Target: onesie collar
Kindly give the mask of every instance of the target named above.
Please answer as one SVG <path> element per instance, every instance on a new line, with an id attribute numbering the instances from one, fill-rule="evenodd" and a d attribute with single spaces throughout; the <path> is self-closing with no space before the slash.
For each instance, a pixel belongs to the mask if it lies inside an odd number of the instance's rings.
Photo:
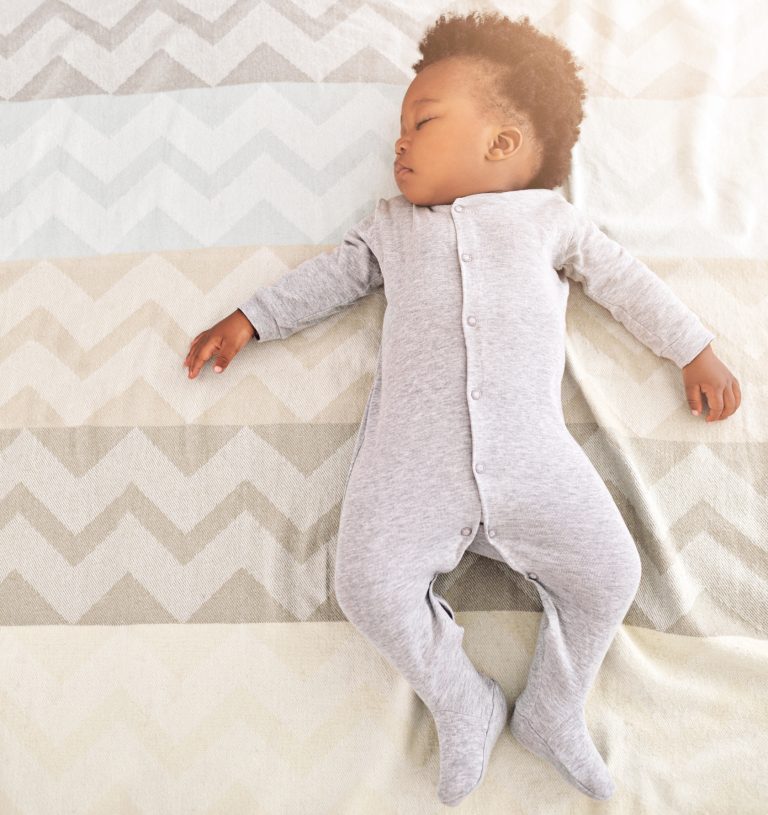
<path id="1" fill-rule="evenodd" d="M 474 206 L 500 204 L 505 204 L 527 197 L 561 195 L 556 190 L 545 188 L 529 188 L 525 189 L 498 192 L 484 192 L 458 197 L 451 204 L 428 205 L 428 209 L 435 210 L 449 209 L 458 203 Z"/>

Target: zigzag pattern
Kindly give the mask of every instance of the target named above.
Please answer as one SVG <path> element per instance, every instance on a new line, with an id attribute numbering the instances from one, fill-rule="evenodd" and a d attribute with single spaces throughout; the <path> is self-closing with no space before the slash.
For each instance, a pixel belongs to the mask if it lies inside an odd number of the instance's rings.
<path id="1" fill-rule="evenodd" d="M 14 258 L 1 266 L 5 308 L 0 381 L 0 424 L 12 430 L 3 442 L 5 529 L 17 543 L 5 550 L 3 596 L 9 622 L 223 621 L 235 606 L 249 620 L 338 618 L 329 571 L 344 473 L 371 377 L 385 300 L 382 292 L 284 342 L 245 349 L 225 375 L 189 383 L 180 363 L 191 337 L 213 318 L 208 304 L 241 302 L 259 285 L 269 285 L 301 261 L 337 244 L 348 225 L 369 212 L 376 198 L 359 199 L 377 173 L 392 186 L 390 160 L 403 86 L 382 84 L 198 87 L 179 80 L 170 94 L 93 95 L 6 105 L 2 246 Z M 650 587 L 666 581 L 664 606 L 640 597 L 632 611 L 638 624 L 705 635 L 765 631 L 767 614 L 756 601 L 764 584 L 765 473 L 759 465 L 700 446 L 702 434 L 689 420 L 676 368 L 662 364 L 574 284 L 568 315 L 569 366 L 562 387 L 566 420 L 610 487 L 641 547 Z M 766 344 L 758 339 L 768 288 L 764 265 L 700 255 L 730 253 L 746 240 L 757 255 L 763 232 L 738 221 L 703 244 L 702 219 L 666 215 L 684 209 L 685 169 L 677 166 L 679 119 L 696 108 L 657 86 L 654 100 L 676 99 L 654 131 L 644 127 L 646 111 L 597 98 L 602 132 L 619 149 L 600 161 L 626 178 L 635 154 L 657 144 L 655 173 L 639 170 L 631 198 L 652 202 L 657 224 L 625 218 L 598 186 L 588 195 L 601 227 L 628 246 L 652 242 L 658 257 L 648 263 L 718 332 L 723 348 L 749 365 L 765 364 Z M 4 17 L 5 51 L 28 90 L 48 68 L 23 74 L 30 31 L 45 39 L 57 24 L 124 63 L 133 38 L 157 29 L 164 14 L 177 22 L 151 42 L 156 57 L 164 39 L 205 38 L 230 60 L 241 60 L 231 38 L 272 6 L 237 3 L 205 7 L 126 2 L 96 9 L 44 3 Z M 317 47 L 326 47 L 328 33 L 372 12 L 372 6 L 294 13 L 292 20 Z M 695 480 L 699 467 L 718 470 L 721 482 L 753 497 L 746 512 L 715 495 L 694 493 L 680 504 L 677 483 Z M 669 22 L 658 16 L 616 20 L 629 34 L 596 28 L 600 36 L 632 53 L 634 36 L 663 35 Z M 731 445 L 768 443 L 760 422 L 710 428 Z M 713 547 L 749 590 L 734 599 L 702 564 L 713 560 Z M 573 198 L 586 194 L 578 172 L 598 150 L 587 131 L 577 146 Z M 144 91 L 153 89 L 140 47 L 131 54 L 133 74 Z M 125 557 L 118 541 L 145 540 L 143 558 Z M 395 26 L 410 18 L 402 8 L 377 6 Z M 508 609 L 531 603 L 517 585 L 506 599 Z M 454 599 L 459 604 L 477 602 L 468 583 Z M 365 122 L 366 133 L 338 138 L 355 121 Z M 642 491 L 626 473 L 627 463 L 642 473 Z M 259 542 L 260 561 L 239 541 Z M 721 116 L 750 116 L 730 103 Z M 95 566 L 108 546 L 111 570 Z M 301 53 L 320 65 L 309 44 Z M 713 291 L 724 317 L 711 309 Z M 220 242 L 246 244 L 202 249 Z M 272 26 L 289 18 L 270 15 Z"/>
<path id="2" fill-rule="evenodd" d="M 411 14 L 413 6 L 360 0 L 326 6 L 313 15 L 291 0 L 241 0 L 204 11 L 203 4 L 184 4 L 175 0 L 110 4 L 103 10 L 91 3 L 51 2 L 40 4 L 24 17 L 19 7 L 3 9 L 0 52 L 10 65 L 0 82 L 0 98 L 15 101 L 102 93 L 127 94 L 183 88 L 261 82 L 381 82 L 401 84 L 409 80 L 413 51 L 403 44 L 416 41 L 432 16 L 431 9 L 416 20 Z M 682 20 L 663 7 L 624 25 L 603 15 L 578 13 L 552 3 L 548 10 L 535 6 L 539 26 L 554 28 L 579 51 L 579 26 L 586 26 L 590 36 L 590 94 L 651 99 L 676 99 L 710 93 L 733 97 L 765 95 L 768 84 L 768 66 L 764 61 L 761 30 L 751 24 L 749 12 L 728 13 L 728 8 L 703 10 L 699 25 L 685 19 L 689 44 L 685 63 L 665 44 Z M 752 56 L 728 76 L 711 68 L 725 31 L 732 35 L 731 47 Z M 359 31 L 377 30 L 375 44 L 360 44 Z M 620 70 L 616 71 L 612 51 L 625 57 Z M 726 17 L 731 28 L 712 25 Z"/>
<path id="3" fill-rule="evenodd" d="M 0 615 L 8 623 L 225 622 L 228 613 L 249 621 L 339 619 L 330 571 L 344 478 L 369 384 L 386 299 L 379 290 L 347 311 L 280 342 L 245 348 L 221 378 L 204 371 L 201 381 L 189 382 L 180 362 L 206 308 L 199 292 L 209 301 L 241 302 L 260 278 L 266 286 L 316 249 L 210 249 L 203 253 L 158 253 L 72 260 L 19 261 L 4 264 L 5 301 L 16 322 L 7 322 L 0 365 L 12 375 L 0 377 L 0 424 L 10 429 L 2 437 L 4 534 L 15 543 L 3 549 Z M 678 369 L 663 365 L 575 285 L 568 311 L 570 363 L 562 384 L 565 416 L 571 430 L 600 471 L 635 536 L 644 561 L 647 598 L 640 594 L 628 618 L 636 624 L 700 634 L 765 632 L 767 614 L 759 599 L 765 587 L 765 537 L 755 535 L 768 516 L 768 472 L 704 447 L 677 389 Z M 743 332 L 757 334 L 766 287 L 764 274 L 741 275 L 729 312 L 737 310 L 736 300 L 752 301 L 753 326 L 744 319 Z M 687 300 L 702 295 L 692 283 L 705 272 L 698 263 L 663 261 L 658 266 Z M 531 601 L 514 580 L 505 596 L 503 585 L 515 574 L 505 565 L 495 573 L 492 607 L 529 608 Z M 701 471 L 713 472 L 724 489 L 714 494 L 693 494 L 681 504 L 678 483 L 696 483 Z M 453 588 L 456 608 L 477 607 L 476 582 L 468 580 Z M 713 577 L 708 563 L 726 563 L 733 581 Z M 743 441 L 738 425 L 723 425 L 719 438 Z M 733 506 L 731 496 L 752 490 L 748 511 Z M 639 492 L 623 471 L 631 461 L 644 485 Z M 751 443 L 768 443 L 755 426 Z M 674 540 L 690 542 L 677 552 Z"/>
<path id="4" fill-rule="evenodd" d="M 8 472 L 19 473 L 25 461 L 34 461 L 50 478 L 36 485 L 36 493 L 17 485 L 0 502 L 0 516 L 8 519 L 1 567 L 0 607 L 7 623 L 23 608 L 25 624 L 50 622 L 52 613 L 67 622 L 125 623 L 136 613 L 136 604 L 123 602 L 130 596 L 143 597 L 144 622 L 188 621 L 219 622 L 220 609 L 240 607 L 241 620 L 257 621 L 322 619 L 321 606 L 336 620 L 339 613 L 328 591 L 333 582 L 327 571 L 334 546 L 343 483 L 355 426 L 345 432 L 344 452 L 336 452 L 308 475 L 250 429 L 228 434 L 225 442 L 203 428 L 188 434 L 134 431 L 117 439 L 115 431 L 95 428 L 67 434 L 51 431 L 23 434 L 4 446 L 3 457 Z M 728 497 L 746 486 L 737 473 L 704 448 L 697 447 L 670 463 L 647 492 L 648 507 L 662 505 L 673 484 L 689 481 L 704 467 L 724 486 L 702 513 L 703 505 L 669 507 L 669 529 L 644 528 L 642 518 L 636 518 L 632 530 L 643 556 L 643 587 L 636 600 L 639 612 L 655 627 L 665 631 L 677 624 L 703 591 L 727 603 L 738 594 L 740 612 L 731 633 L 742 633 L 745 625 L 765 634 L 768 573 L 754 558 L 760 553 L 748 544 L 752 523 L 768 516 L 768 494 L 753 495 L 754 518 L 741 516 Z M 187 447 L 199 450 L 213 448 L 211 458 L 191 469 L 183 454 Z M 609 471 L 601 473 L 621 509 L 630 503 Z M 477 590 L 473 580 L 452 595 L 461 609 Z M 141 460 L 143 479 L 125 471 L 119 476 L 122 464 Z M 595 432 L 584 446 L 589 455 L 606 445 Z M 676 527 L 680 539 L 690 541 L 677 552 L 672 534 Z M 707 532 L 714 517 L 721 530 L 717 539 Z M 243 476 L 254 461 L 260 462 L 249 483 Z M 503 608 L 519 608 L 519 598 L 509 597 Z M 281 448 L 287 447 L 295 433 L 287 428 Z M 252 600 L 245 602 L 244 585 L 251 586 Z M 642 460 L 654 461 L 650 444 Z M 329 447 L 329 443 L 314 441 L 313 448 Z M 29 608 L 44 616 L 30 618 Z"/>
<path id="5" fill-rule="evenodd" d="M 399 195 L 391 172 L 403 86 L 330 85 L 190 90 L 149 97 L 80 97 L 19 105 L 6 103 L 0 134 L 1 189 L 0 251 L 5 259 L 78 256 L 229 245 L 339 243 L 346 228 L 372 210 L 377 198 Z M 738 160 L 741 152 L 752 152 L 753 128 L 751 108 L 740 103 L 723 104 L 718 111 L 705 110 L 697 100 L 645 104 L 642 115 L 614 102 L 594 102 L 575 150 L 575 179 L 571 196 L 609 234 L 639 256 L 651 249 L 660 258 L 768 256 L 768 238 L 756 220 L 729 202 L 734 196 L 758 202 L 766 199 L 756 180 L 768 169 L 768 154 L 757 151 L 751 167 Z M 718 127 L 733 134 L 713 170 L 707 157 L 696 155 L 696 127 Z M 594 155 L 599 157 L 604 184 L 581 176 Z M 690 140 L 689 158 L 681 161 L 679 152 Z M 608 152 L 602 147 L 606 139 L 616 146 Z M 653 129 L 646 124 L 649 113 L 656 119 Z"/>
<path id="6" fill-rule="evenodd" d="M 213 377 L 208 387 L 188 382 L 181 364 L 190 340 L 221 310 L 217 303 L 237 304 L 258 288 L 279 280 L 290 268 L 319 253 L 316 246 L 203 249 L 197 253 L 166 253 L 0 263 L 0 290 L 5 308 L 0 363 L 14 375 L 0 377 L 0 426 L 110 424 L 128 415 L 135 424 L 176 425 L 178 421 L 250 424 L 257 420 L 358 422 L 370 382 L 387 298 L 379 289 L 348 310 L 281 342 L 244 348 L 223 377 Z M 570 362 L 563 383 L 564 404 L 569 405 L 585 388 L 596 396 L 583 412 L 574 407 L 568 418 L 573 422 L 596 418 L 647 439 L 681 410 L 678 369 L 661 362 L 573 282 L 567 315 Z M 725 320 L 709 320 L 729 354 L 738 355 L 743 365 L 758 368 L 767 361 L 760 335 L 768 294 L 766 264 L 753 264 L 750 270 L 726 260 L 647 260 L 654 270 L 698 314 L 709 308 L 709 292 L 698 284 L 702 277 L 720 274 L 713 287 Z M 768 439 L 758 422 L 736 438 L 760 443 Z M 680 438 L 686 428 L 679 424 L 657 438 Z M 649 390 L 659 394 L 639 411 L 630 407 L 643 402 Z M 723 434 L 741 432 L 726 423 L 717 429 Z M 739 312 L 740 323 L 733 326 L 727 315 Z M 20 390 L 26 394 L 22 404 L 15 399 Z"/>

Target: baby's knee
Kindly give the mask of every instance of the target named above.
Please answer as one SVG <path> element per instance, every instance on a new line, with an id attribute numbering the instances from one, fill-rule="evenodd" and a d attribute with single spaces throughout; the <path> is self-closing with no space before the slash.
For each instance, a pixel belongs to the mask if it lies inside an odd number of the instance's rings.
<path id="1" fill-rule="evenodd" d="M 622 548 L 608 562 L 601 572 L 595 591 L 600 597 L 606 614 L 623 617 L 636 595 L 641 579 L 641 561 L 637 548 L 632 539 L 628 537 Z"/>
<path id="2" fill-rule="evenodd" d="M 628 586 L 633 596 L 638 590 L 642 574 L 642 568 L 641 559 L 637 548 L 633 540 L 633 544 L 628 555 L 627 573 Z"/>
<path id="3" fill-rule="evenodd" d="M 615 547 L 610 550 L 591 551 L 587 550 L 576 560 L 537 564 L 536 582 L 551 595 L 554 603 L 564 603 L 578 610 L 583 614 L 602 620 L 624 615 L 638 591 L 641 575 L 641 560 L 634 541 L 628 535 L 616 541 Z"/>
<path id="4" fill-rule="evenodd" d="M 353 571 L 337 560 L 335 567 L 334 578 L 334 591 L 336 598 L 338 604 L 345 616 L 350 620 L 356 615 L 356 611 L 360 604 L 361 598 L 359 575 L 355 575 Z"/>
<path id="5" fill-rule="evenodd" d="M 361 558 L 347 559 L 337 558 L 334 573 L 334 590 L 338 604 L 349 621 L 364 619 L 367 615 L 381 616 L 382 610 L 391 600 L 387 595 L 387 583 L 383 576 L 381 567 Z"/>

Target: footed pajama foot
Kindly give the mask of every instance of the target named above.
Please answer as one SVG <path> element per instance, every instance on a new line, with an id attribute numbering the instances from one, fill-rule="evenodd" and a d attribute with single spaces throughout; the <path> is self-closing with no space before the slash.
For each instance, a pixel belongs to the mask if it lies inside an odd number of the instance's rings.
<path id="1" fill-rule="evenodd" d="M 455 806 L 481 784 L 485 775 L 491 752 L 507 721 L 508 707 L 503 691 L 495 680 L 491 680 L 493 684 L 491 713 L 489 719 L 446 711 L 437 712 L 434 716 L 438 734 L 440 775 L 437 791 L 439 799 L 444 805 Z"/>
<path id="2" fill-rule="evenodd" d="M 590 797 L 601 800 L 611 797 L 615 790 L 615 785 L 607 767 L 591 739 L 582 713 L 569 718 L 548 735 L 546 740 L 539 735 L 533 723 L 514 708 L 510 724 L 511 733 L 525 748 L 542 758 L 548 760 L 565 780 Z"/>

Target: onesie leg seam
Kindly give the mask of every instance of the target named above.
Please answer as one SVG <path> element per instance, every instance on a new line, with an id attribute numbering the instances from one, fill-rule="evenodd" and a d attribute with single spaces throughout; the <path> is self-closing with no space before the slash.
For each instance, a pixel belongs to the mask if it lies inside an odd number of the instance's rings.
<path id="1" fill-rule="evenodd" d="M 538 699 L 541 683 L 541 673 L 547 650 L 547 645 L 546 638 L 543 637 L 541 645 L 541 655 L 536 666 L 536 672 L 535 681 L 536 683 L 532 702 L 530 704 L 530 709 L 534 711 Z M 541 633 L 546 622 L 546 607 L 544 607 L 541 620 L 539 633 Z"/>
<path id="2" fill-rule="evenodd" d="M 564 718 L 557 722 L 557 724 L 547 729 L 547 736 L 544 736 L 541 731 L 534 727 L 533 720 L 529 715 L 519 712 L 518 715 L 523 718 L 540 738 L 548 743 L 550 739 L 557 734 L 560 729 L 574 718 L 579 713 L 570 713 Z"/>
<path id="3" fill-rule="evenodd" d="M 449 709 L 442 709 L 435 711 L 433 715 L 436 716 L 443 714 L 447 714 L 451 716 L 459 716 L 476 721 L 484 721 L 484 717 L 472 714 L 463 713 Z"/>
<path id="4" fill-rule="evenodd" d="M 486 719 L 485 714 L 475 714 L 458 711 L 448 708 L 440 708 L 432 712 L 433 718 L 445 714 L 452 717 L 457 716 L 476 722 L 484 723 Z M 491 710 L 492 712 L 495 702 L 495 697 L 494 693 L 493 680 L 491 680 Z"/>
<path id="5" fill-rule="evenodd" d="M 457 804 L 477 788 L 483 779 L 490 760 L 490 753 L 488 747 L 488 741 L 496 712 L 497 704 L 497 693 L 502 697 L 502 704 L 506 703 L 503 697 L 503 691 L 494 683 L 492 690 L 492 702 L 491 709 L 484 732 L 483 751 L 483 759 L 477 779 L 470 790 L 451 800 L 443 801 L 446 805 L 453 806 Z M 505 714 L 504 719 L 499 726 L 499 731 L 503 728 L 506 718 Z M 482 717 L 470 717 L 476 719 L 482 719 Z M 465 716 L 467 714 L 454 714 Z"/>
<path id="6" fill-rule="evenodd" d="M 554 762 L 563 773 L 565 773 L 572 783 L 576 785 L 581 791 L 594 798 L 594 792 L 585 786 L 579 781 L 573 775 L 559 760 L 553 750 L 548 740 L 541 735 L 528 717 L 516 710 L 516 715 L 524 721 L 540 742 L 544 745 L 544 749 L 549 753 L 547 759 Z M 560 723 L 562 724 L 570 720 L 572 716 Z"/>

